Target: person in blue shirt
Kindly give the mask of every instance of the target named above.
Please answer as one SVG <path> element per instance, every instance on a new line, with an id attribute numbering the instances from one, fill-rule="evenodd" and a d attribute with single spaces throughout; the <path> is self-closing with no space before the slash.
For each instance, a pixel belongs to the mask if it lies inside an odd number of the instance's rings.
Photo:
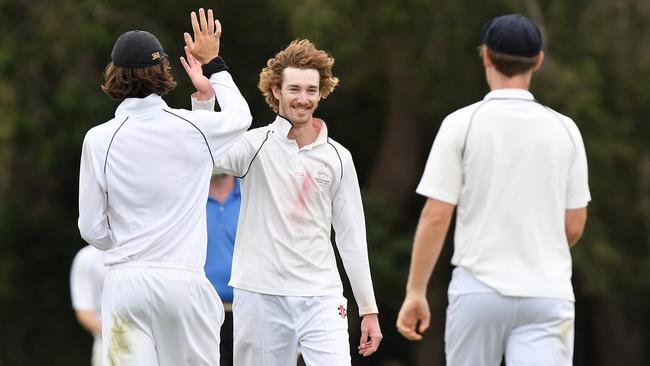
<path id="1" fill-rule="evenodd" d="M 233 365 L 233 323 L 232 312 L 233 290 L 228 284 L 231 272 L 232 260 L 241 200 L 239 179 L 226 175 L 213 175 L 211 179 L 207 207 L 208 244 L 205 271 L 207 277 L 216 290 L 224 305 L 225 313 L 225 319 L 221 329 L 221 341 L 220 346 L 221 366 Z"/>

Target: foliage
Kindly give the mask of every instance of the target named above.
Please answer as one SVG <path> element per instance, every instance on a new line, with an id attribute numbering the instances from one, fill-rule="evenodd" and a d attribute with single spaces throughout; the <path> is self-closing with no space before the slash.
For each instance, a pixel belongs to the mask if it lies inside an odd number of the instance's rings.
<path id="1" fill-rule="evenodd" d="M 101 93 L 102 73 L 117 34 L 130 29 L 146 29 L 158 35 L 171 59 L 179 88 L 165 99 L 172 106 L 189 107 L 190 86 L 177 60 L 182 53 L 182 32 L 190 31 L 189 12 L 199 6 L 213 6 L 224 27 L 222 52 L 252 109 L 255 125 L 266 124 L 273 115 L 256 88 L 257 75 L 267 59 L 294 38 L 310 38 L 336 58 L 335 74 L 341 78 L 341 85 L 318 109 L 326 117 L 332 136 L 352 151 L 364 191 L 370 258 L 385 339 L 379 354 L 371 360 L 354 359 L 356 364 L 408 365 L 431 359 L 437 340 L 413 348 L 394 331 L 394 319 L 401 303 L 409 261 L 411 240 L 422 200 L 411 193 L 419 177 L 406 168 L 411 164 L 421 168 L 441 119 L 453 110 L 481 98 L 487 89 L 476 51 L 483 22 L 506 11 L 528 14 L 544 27 L 546 60 L 531 89 L 540 101 L 573 118 L 580 127 L 588 150 L 592 196 L 587 231 L 574 252 L 577 304 L 576 365 L 648 364 L 649 310 L 644 300 L 650 293 L 650 128 L 646 121 L 650 107 L 650 5 L 646 0 L 607 1 L 465 0 L 306 0 L 299 2 L 285 0 L 189 4 L 177 1 L 75 0 L 0 0 L 0 228 L 0 365 L 87 365 L 91 339 L 77 325 L 69 303 L 68 272 L 72 256 L 82 245 L 76 228 L 79 151 L 85 130 L 110 118 L 116 105 Z M 434 273 L 440 280 L 432 284 L 434 301 L 444 305 L 445 265 Z M 414 129 L 406 140 L 393 139 L 394 126 Z M 396 166 L 384 159 L 384 151 L 411 159 Z M 380 179 L 402 183 L 393 185 L 376 184 Z M 359 327 L 351 322 L 352 341 Z M 396 204 L 393 197 L 407 197 Z"/>

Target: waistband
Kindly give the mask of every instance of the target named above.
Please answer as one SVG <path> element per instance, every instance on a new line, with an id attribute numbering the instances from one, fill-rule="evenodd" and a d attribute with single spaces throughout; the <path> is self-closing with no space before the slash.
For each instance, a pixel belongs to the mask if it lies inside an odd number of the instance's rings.
<path id="1" fill-rule="evenodd" d="M 108 267 L 108 272 L 113 271 L 125 269 L 136 269 L 143 270 L 151 269 L 153 270 L 158 269 L 177 270 L 190 272 L 200 274 L 204 274 L 204 268 L 174 263 L 149 262 L 143 261 L 128 261 L 130 262 L 125 262 L 113 264 Z"/>

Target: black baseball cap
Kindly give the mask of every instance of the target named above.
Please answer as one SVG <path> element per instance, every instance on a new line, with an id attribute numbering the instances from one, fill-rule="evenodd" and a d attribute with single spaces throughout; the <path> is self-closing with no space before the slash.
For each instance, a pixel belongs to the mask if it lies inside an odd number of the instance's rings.
<path id="1" fill-rule="evenodd" d="M 161 63 L 163 59 L 167 57 L 159 40 L 152 34 L 146 31 L 133 30 L 124 33 L 119 36 L 114 45 L 111 55 L 111 62 L 117 66 L 131 68 L 141 68 L 153 66 Z"/>
<path id="2" fill-rule="evenodd" d="M 541 51 L 543 42 L 541 32 L 537 25 L 528 18 L 519 14 L 509 14 L 496 17 L 487 22 L 483 27 L 482 34 L 482 43 L 492 50 L 496 52 L 510 55 L 526 57 L 532 57 L 536 55 Z"/>

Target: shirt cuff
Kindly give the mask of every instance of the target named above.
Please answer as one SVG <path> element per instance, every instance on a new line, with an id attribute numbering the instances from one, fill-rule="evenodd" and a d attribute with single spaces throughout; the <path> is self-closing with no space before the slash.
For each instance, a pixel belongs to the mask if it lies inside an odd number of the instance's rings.
<path id="1" fill-rule="evenodd" d="M 214 111 L 215 103 L 215 96 L 213 95 L 210 99 L 202 101 L 203 100 L 198 100 L 195 96 L 195 94 L 192 94 L 191 99 L 192 110 L 205 110 Z"/>
<path id="2" fill-rule="evenodd" d="M 219 56 L 216 57 L 206 64 L 202 65 L 202 70 L 205 77 L 209 79 L 213 74 L 223 71 L 227 71 L 229 69 L 224 60 Z"/>

